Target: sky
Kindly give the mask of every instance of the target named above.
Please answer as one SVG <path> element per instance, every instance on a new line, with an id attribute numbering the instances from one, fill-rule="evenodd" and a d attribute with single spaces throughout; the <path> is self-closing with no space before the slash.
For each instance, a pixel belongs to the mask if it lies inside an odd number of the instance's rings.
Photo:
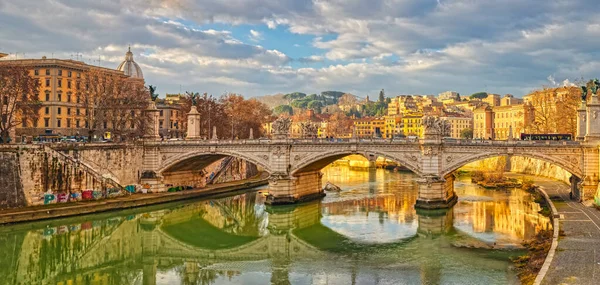
<path id="1" fill-rule="evenodd" d="M 509 93 L 520 97 L 537 88 L 577 83 L 585 79 L 598 77 L 600 46 L 600 19 L 597 0 L 311 0 L 43 0 L 0 0 L 0 52 L 9 53 L 8 59 L 52 57 L 67 59 L 80 59 L 90 64 L 116 68 L 130 45 L 136 62 L 141 66 L 147 84 L 156 85 L 160 94 L 188 91 L 219 95 L 230 92 L 241 94 L 247 97 L 293 92 L 316 93 L 328 90 L 344 91 L 363 97 L 376 97 L 382 88 L 388 97 L 403 94 L 435 94 L 450 90 L 466 95 L 481 91 L 502 94 Z"/>

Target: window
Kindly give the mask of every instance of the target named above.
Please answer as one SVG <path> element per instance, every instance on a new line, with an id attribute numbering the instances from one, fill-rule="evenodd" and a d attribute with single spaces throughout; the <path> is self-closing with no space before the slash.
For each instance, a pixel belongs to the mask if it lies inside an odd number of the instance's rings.
<path id="1" fill-rule="evenodd" d="M 36 128 L 38 127 L 37 120 L 33 120 L 33 127 Z"/>
<path id="2" fill-rule="evenodd" d="M 50 95 L 51 94 L 47 93 L 45 95 L 45 101 L 49 101 L 50 99 Z"/>
<path id="3" fill-rule="evenodd" d="M 58 107 L 57 110 L 57 114 L 60 115 L 61 115 L 61 107 Z"/>
<path id="4" fill-rule="evenodd" d="M 49 114 L 49 107 L 45 107 L 45 113 L 46 115 Z"/>
<path id="5" fill-rule="evenodd" d="M 68 77 L 71 78 L 72 76 L 72 72 L 70 71 L 68 71 Z"/>
<path id="6" fill-rule="evenodd" d="M 163 122 L 161 119 L 159 122 L 159 128 L 163 128 Z"/>
<path id="7" fill-rule="evenodd" d="M 71 115 L 71 108 L 68 108 L 67 111 L 67 115 Z"/>
<path id="8" fill-rule="evenodd" d="M 22 121 L 22 127 L 25 128 L 27 127 L 27 119 L 23 118 Z"/>
<path id="9" fill-rule="evenodd" d="M 77 95 L 76 100 L 77 103 L 80 103 L 80 96 Z"/>
<path id="10" fill-rule="evenodd" d="M 88 128 L 89 126 L 89 122 L 87 119 L 85 122 L 85 128 Z"/>
<path id="11" fill-rule="evenodd" d="M 50 69 L 46 69 L 45 74 L 46 75 L 50 75 Z"/>
<path id="12" fill-rule="evenodd" d="M 76 109 L 76 115 L 78 115 L 79 117 L 80 113 L 80 109 Z"/>
<path id="13" fill-rule="evenodd" d="M 67 119 L 66 122 L 66 126 L 67 128 L 71 128 L 71 120 Z"/>
<path id="14" fill-rule="evenodd" d="M 62 101 L 62 95 L 63 94 L 59 93 L 57 95 L 57 101 L 60 102 Z"/>
<path id="15" fill-rule="evenodd" d="M 105 120 L 103 123 L 103 128 L 106 129 L 107 129 L 107 123 Z"/>
<path id="16" fill-rule="evenodd" d="M 50 79 L 46 79 L 45 81 L 45 85 L 46 87 L 50 87 Z"/>
<path id="17" fill-rule="evenodd" d="M 77 78 L 80 78 L 81 76 L 81 74 L 79 73 L 77 73 Z"/>
<path id="18" fill-rule="evenodd" d="M 4 105 L 8 105 L 8 100 L 9 102 L 8 97 L 9 96 L 4 96 L 3 99 L 3 103 Z"/>
<path id="19" fill-rule="evenodd" d="M 61 119 L 57 119 L 57 128 L 61 128 Z"/>
<path id="20" fill-rule="evenodd" d="M 160 116 L 163 116 L 163 110 L 160 110 Z"/>
<path id="21" fill-rule="evenodd" d="M 76 127 L 79 128 L 80 126 L 80 120 L 76 120 Z"/>
<path id="22" fill-rule="evenodd" d="M 58 87 L 62 87 L 62 79 L 57 79 L 57 85 Z"/>
<path id="23" fill-rule="evenodd" d="M 131 122 L 130 127 L 132 129 L 134 129 L 134 122 Z"/>
<path id="24" fill-rule="evenodd" d="M 37 76 L 39 75 L 39 69 L 35 69 L 34 71 L 34 75 Z"/>
<path id="25" fill-rule="evenodd" d="M 71 94 L 67 94 L 67 102 L 71 102 L 72 101 L 71 98 L 72 97 Z"/>
<path id="26" fill-rule="evenodd" d="M 47 129 L 49 126 L 49 120 L 51 119 L 47 118 L 44 118 L 44 125 Z"/>
<path id="27" fill-rule="evenodd" d="M 62 71 L 60 68 L 58 71 L 58 76 L 62 76 Z"/>
<path id="28" fill-rule="evenodd" d="M 71 81 L 69 79 L 67 82 L 67 88 L 71 89 L 72 87 Z"/>

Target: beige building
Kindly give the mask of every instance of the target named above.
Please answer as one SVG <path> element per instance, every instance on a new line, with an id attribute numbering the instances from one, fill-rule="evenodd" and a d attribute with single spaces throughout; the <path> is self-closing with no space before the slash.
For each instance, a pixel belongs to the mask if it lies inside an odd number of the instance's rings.
<path id="1" fill-rule="evenodd" d="M 184 125 L 186 122 L 186 116 L 183 114 L 181 102 L 182 94 L 166 94 L 166 99 L 157 99 L 156 105 L 159 110 L 159 133 L 162 138 L 183 138 L 185 135 L 185 129 Z"/>
<path id="2" fill-rule="evenodd" d="M 391 99 L 388 105 L 388 116 L 394 116 L 401 115 L 407 112 L 414 112 L 418 110 L 417 103 L 414 97 L 410 95 L 402 95 Z"/>
<path id="3" fill-rule="evenodd" d="M 458 139 L 461 139 L 461 132 L 466 129 L 472 129 L 473 127 L 473 119 L 472 117 L 468 117 L 452 115 L 452 116 L 441 117 L 441 118 L 446 120 L 450 123 L 451 127 L 451 130 L 450 137 Z"/>
<path id="4" fill-rule="evenodd" d="M 439 93 L 438 96 L 439 100 L 443 100 L 460 101 L 460 95 L 458 92 L 452 91 L 447 91 L 445 92 Z"/>
<path id="5" fill-rule="evenodd" d="M 506 94 L 505 96 L 501 98 L 500 106 L 504 106 L 515 105 L 523 104 L 523 99 L 517 98 L 516 98 L 511 94 Z"/>
<path id="6" fill-rule="evenodd" d="M 482 99 L 482 102 L 484 102 L 493 107 L 496 106 L 500 106 L 501 102 L 501 96 L 498 94 L 494 94 L 488 93 L 488 95 L 486 98 Z"/>
<path id="7" fill-rule="evenodd" d="M 517 105 L 513 105 L 490 107 L 483 107 L 475 110 L 473 119 L 474 129 L 474 138 L 481 138 L 486 139 L 490 138 L 496 140 L 504 140 L 508 139 L 512 131 L 512 138 L 517 139 L 519 138 L 521 133 L 524 133 L 526 128 L 534 121 L 534 108 L 529 104 L 521 104 Z"/>
<path id="8" fill-rule="evenodd" d="M 102 74 L 129 77 L 139 80 L 143 85 L 143 77 L 137 73 L 132 74 L 119 70 L 90 65 L 80 61 L 56 59 L 50 59 L 43 57 L 39 59 L 0 60 L 0 67 L 4 65 L 22 65 L 29 68 L 31 76 L 39 81 L 39 99 L 41 103 L 38 119 L 23 118 L 21 123 L 16 129 L 16 136 L 36 136 L 44 134 L 51 134 L 67 136 L 86 135 L 88 127 L 86 116 L 87 111 L 84 107 L 82 100 L 77 94 L 80 87 L 80 82 L 90 70 L 96 70 Z M 129 51 L 124 62 L 137 65 L 133 61 L 133 54 Z"/>

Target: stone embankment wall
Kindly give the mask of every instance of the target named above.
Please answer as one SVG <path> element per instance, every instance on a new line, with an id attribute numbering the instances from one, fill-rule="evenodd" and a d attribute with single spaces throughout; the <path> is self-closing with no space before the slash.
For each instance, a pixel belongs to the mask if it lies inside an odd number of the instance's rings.
<path id="1" fill-rule="evenodd" d="M 527 157 L 513 156 L 510 161 L 510 171 L 518 173 L 529 174 L 557 179 L 569 183 L 569 178 L 571 177 L 571 173 L 554 164 L 537 159 L 529 158 Z M 468 164 L 463 168 L 469 170 L 473 170 L 492 171 L 505 168 L 506 162 L 506 157 L 494 157 Z"/>
<path id="2" fill-rule="evenodd" d="M 21 180 L 21 175 L 19 163 L 19 153 L 16 151 L 3 151 L 0 148 L 0 209 L 5 208 L 10 208 L 26 206 L 27 203 L 25 197 Z"/>

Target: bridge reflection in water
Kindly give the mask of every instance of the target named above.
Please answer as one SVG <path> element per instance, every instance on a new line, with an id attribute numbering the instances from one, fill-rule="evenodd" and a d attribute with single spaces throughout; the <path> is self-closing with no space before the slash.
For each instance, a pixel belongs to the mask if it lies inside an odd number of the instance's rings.
<path id="1" fill-rule="evenodd" d="M 433 212 L 416 211 L 413 206 L 417 197 L 417 191 L 412 174 L 388 172 L 380 169 L 371 174 L 348 173 L 343 169 L 325 169 L 324 178 L 343 186 L 343 192 L 330 194 L 324 200 L 290 207 L 266 207 L 260 194 L 252 193 L 214 200 L 172 204 L 131 211 L 0 228 L 0 275 L 7 284 L 219 284 L 227 283 L 272 284 L 359 284 L 395 283 L 398 279 L 407 284 L 436 284 L 456 282 L 502 284 L 517 282 L 509 267 L 508 257 L 521 252 L 494 249 L 499 246 L 517 246 L 524 239 L 549 226 L 548 219 L 538 214 L 539 208 L 526 193 L 520 191 L 498 192 L 483 191 L 465 183 L 456 182 L 463 198 L 453 209 Z M 353 177 L 342 184 L 341 177 Z"/>

